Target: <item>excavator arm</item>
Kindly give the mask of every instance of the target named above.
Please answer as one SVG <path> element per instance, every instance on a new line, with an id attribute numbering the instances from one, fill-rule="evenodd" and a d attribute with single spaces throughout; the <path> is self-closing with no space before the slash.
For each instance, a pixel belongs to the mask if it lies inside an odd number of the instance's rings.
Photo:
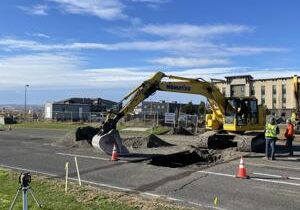
<path id="1" fill-rule="evenodd" d="M 119 120 L 127 114 L 132 112 L 136 106 L 146 99 L 151 95 L 156 92 L 161 81 L 166 76 L 165 74 L 161 72 L 157 72 L 157 73 L 153 75 L 150 79 L 146 80 L 140 85 L 123 98 L 120 103 L 122 103 L 127 100 L 127 102 L 121 109 L 114 117 L 113 119 L 107 119 L 101 127 L 100 135 L 101 134 L 102 135 L 107 133 L 111 130 L 115 128 Z"/>

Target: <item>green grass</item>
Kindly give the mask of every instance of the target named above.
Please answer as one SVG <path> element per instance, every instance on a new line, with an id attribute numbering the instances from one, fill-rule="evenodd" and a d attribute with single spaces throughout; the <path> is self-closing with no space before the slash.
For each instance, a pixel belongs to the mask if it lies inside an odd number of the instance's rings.
<path id="1" fill-rule="evenodd" d="M 80 123 L 62 122 L 22 122 L 24 123 L 12 124 L 12 128 L 31 128 L 48 129 L 55 129 L 70 130 L 75 129 L 78 127 L 82 126 L 86 126 L 87 124 Z M 8 127 L 8 125 L 4 126 L 7 127 Z"/>
<path id="2" fill-rule="evenodd" d="M 57 179 L 49 179 L 49 178 L 33 176 L 31 186 L 36 196 L 41 202 L 44 207 L 41 209 L 52 210 L 58 210 L 62 209 L 67 210 L 96 210 L 100 209 L 109 210 L 129 210 L 148 209 L 147 206 L 152 209 L 162 210 L 173 209 L 183 209 L 172 205 L 164 203 L 160 204 L 156 201 L 145 201 L 145 197 L 139 200 L 135 197 L 122 194 L 119 192 L 113 192 L 106 190 L 101 190 L 87 186 L 82 186 L 80 187 L 74 183 L 69 183 L 69 190 L 66 194 L 64 191 L 64 182 Z M 18 179 L 18 174 L 14 172 L 0 169 L 0 209 L 8 209 L 14 197 L 19 186 Z M 28 199 L 29 209 L 34 210 L 40 209 L 36 205 L 30 194 L 28 194 Z M 22 196 L 19 196 L 14 209 L 22 209 Z M 158 208 L 153 208 L 154 206 Z"/>
<path id="3" fill-rule="evenodd" d="M 66 122 L 21 122 L 23 123 L 12 124 L 11 127 L 14 128 L 26 128 L 47 129 L 51 129 L 70 130 L 74 130 L 79 127 L 83 126 L 87 126 L 89 125 L 95 127 L 99 126 L 100 125 L 96 123 L 92 123 Z M 123 131 L 122 129 L 126 128 L 128 126 L 124 125 L 119 125 L 118 128 L 119 132 L 124 134 L 139 135 L 146 135 L 151 133 L 157 135 L 159 135 L 164 134 L 170 130 L 170 129 L 166 127 L 158 126 L 153 128 L 150 128 L 146 131 Z M 0 129 L 8 129 L 8 125 L 0 125 Z"/>
<path id="4" fill-rule="evenodd" d="M 152 133 L 152 134 L 157 135 L 161 135 L 166 133 L 170 131 L 170 128 L 166 127 L 158 126 L 159 127 L 154 127 L 153 130 L 151 129 L 148 130 L 149 133 L 153 132 Z"/>

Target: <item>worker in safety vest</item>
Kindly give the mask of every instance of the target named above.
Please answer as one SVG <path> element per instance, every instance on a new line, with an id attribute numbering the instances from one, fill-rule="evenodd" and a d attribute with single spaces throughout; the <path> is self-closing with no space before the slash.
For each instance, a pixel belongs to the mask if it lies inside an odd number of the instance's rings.
<path id="1" fill-rule="evenodd" d="M 291 121 L 294 125 L 296 123 L 297 115 L 296 113 L 292 113 L 291 120 Z"/>
<path id="2" fill-rule="evenodd" d="M 292 143 L 294 139 L 294 126 L 291 120 L 289 118 L 287 121 L 287 127 L 285 133 L 286 143 L 287 149 L 288 147 L 289 155 L 292 156 L 293 156 L 293 147 Z"/>
<path id="3" fill-rule="evenodd" d="M 275 160 L 275 145 L 277 138 L 278 133 L 279 135 L 279 129 L 277 125 L 276 126 L 276 121 L 274 117 L 271 117 L 270 120 L 270 122 L 266 125 L 265 130 L 266 148 L 265 146 L 265 159 L 270 159 Z"/>

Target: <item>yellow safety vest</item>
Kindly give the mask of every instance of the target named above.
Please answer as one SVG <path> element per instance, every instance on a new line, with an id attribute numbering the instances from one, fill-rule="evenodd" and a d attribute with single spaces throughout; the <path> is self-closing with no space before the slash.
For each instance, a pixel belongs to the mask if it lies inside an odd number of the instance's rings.
<path id="1" fill-rule="evenodd" d="M 266 126 L 265 137 L 276 138 L 277 136 L 276 129 L 277 131 L 277 126 L 275 125 L 267 124 Z"/>
<path id="2" fill-rule="evenodd" d="M 292 123 L 295 123 L 296 121 L 296 113 L 292 113 L 291 119 Z"/>

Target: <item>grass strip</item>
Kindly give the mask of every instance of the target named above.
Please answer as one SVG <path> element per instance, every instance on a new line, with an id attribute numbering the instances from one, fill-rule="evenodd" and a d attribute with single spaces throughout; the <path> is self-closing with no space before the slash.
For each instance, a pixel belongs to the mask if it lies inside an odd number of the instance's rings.
<path id="1" fill-rule="evenodd" d="M 36 197 L 40 200 L 43 205 L 42 209 L 51 210 L 58 210 L 62 209 L 67 210 L 96 210 L 100 209 L 109 210 L 153 210 L 172 210 L 187 209 L 170 203 L 166 201 L 158 199 L 152 199 L 146 198 L 133 194 L 126 194 L 122 192 L 117 192 L 93 187 L 88 185 L 80 186 L 73 182 L 69 183 L 69 189 L 67 193 L 64 192 L 64 182 L 59 179 L 49 178 L 41 176 L 32 176 L 32 181 L 30 185 Z M 19 174 L 9 170 L 0 169 L 0 209 L 8 209 L 14 197 L 19 186 L 18 179 Z M 29 209 L 34 210 L 39 210 L 30 194 L 28 194 Z M 22 196 L 20 195 L 15 205 L 14 209 L 22 209 Z"/>

